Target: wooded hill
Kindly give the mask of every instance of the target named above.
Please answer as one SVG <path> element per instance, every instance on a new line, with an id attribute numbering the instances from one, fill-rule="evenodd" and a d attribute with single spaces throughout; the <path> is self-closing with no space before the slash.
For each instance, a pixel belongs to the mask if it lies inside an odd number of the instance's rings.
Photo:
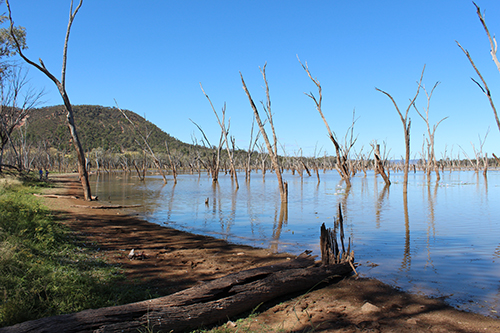
<path id="1" fill-rule="evenodd" d="M 132 126 L 125 118 L 117 108 L 92 105 L 74 105 L 73 110 L 79 137 L 85 150 L 89 151 L 98 148 L 119 152 L 140 150 L 139 146 L 135 141 Z M 66 113 L 63 105 L 44 107 L 33 110 L 30 115 L 26 132 L 26 139 L 30 142 L 46 142 L 49 147 L 55 148 L 59 151 L 73 151 L 66 122 Z M 127 115 L 143 133 L 149 133 L 148 142 L 154 150 L 165 151 L 165 141 L 167 141 L 171 150 L 176 150 L 182 153 L 188 152 L 191 145 L 183 142 L 169 135 L 152 123 L 132 111 L 125 110 Z"/>

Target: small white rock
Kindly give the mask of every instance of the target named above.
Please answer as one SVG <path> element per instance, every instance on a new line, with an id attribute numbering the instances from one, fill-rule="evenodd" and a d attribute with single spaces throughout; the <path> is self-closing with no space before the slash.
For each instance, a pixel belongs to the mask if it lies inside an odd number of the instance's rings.
<path id="1" fill-rule="evenodd" d="M 361 307 L 361 311 L 364 313 L 371 313 L 376 312 L 380 310 L 380 308 L 368 302 L 367 302 Z"/>

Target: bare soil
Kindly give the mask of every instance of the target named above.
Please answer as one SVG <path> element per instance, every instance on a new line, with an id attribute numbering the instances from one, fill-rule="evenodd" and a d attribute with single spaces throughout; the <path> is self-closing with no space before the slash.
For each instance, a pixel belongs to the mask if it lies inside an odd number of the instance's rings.
<path id="1" fill-rule="evenodd" d="M 98 254 L 110 263 L 120 264 L 130 282 L 146 285 L 160 295 L 166 295 L 192 286 L 201 281 L 214 279 L 235 272 L 291 259 L 296 256 L 284 253 L 275 254 L 267 250 L 232 244 L 211 237 L 196 235 L 153 224 L 141 219 L 130 209 L 92 209 L 88 206 L 103 206 L 99 201 L 86 202 L 82 199 L 66 197 L 71 195 L 82 197 L 81 186 L 76 176 L 50 177 L 55 186 L 44 193 L 64 196 L 56 198 L 43 198 L 45 204 L 54 212 L 55 216 L 70 227 L 91 246 L 99 249 Z M 242 318 L 230 318 L 218 327 L 219 331 L 258 332 L 500 332 L 500 320 L 457 310 L 447 305 L 441 300 L 405 293 L 372 279 L 349 277 L 328 285 L 324 285 L 300 295 L 295 295 L 262 305 L 250 316 L 244 313 Z M 128 255 L 133 248 L 136 256 L 133 260 Z"/>

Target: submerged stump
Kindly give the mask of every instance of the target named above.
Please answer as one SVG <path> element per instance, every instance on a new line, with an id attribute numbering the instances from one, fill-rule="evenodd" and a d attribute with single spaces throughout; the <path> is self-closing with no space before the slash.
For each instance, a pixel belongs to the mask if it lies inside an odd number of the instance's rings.
<path id="1" fill-rule="evenodd" d="M 343 219 L 341 205 L 339 203 L 337 218 L 334 218 L 334 228 L 327 228 L 323 222 L 320 231 L 320 242 L 322 265 L 332 265 L 344 263 L 349 263 L 354 271 L 353 261 L 354 263 L 354 251 L 351 251 L 351 238 L 348 239 L 347 251 L 344 244 L 344 236 Z M 338 233 L 338 240 L 337 241 L 337 235 Z M 341 246 L 339 247 L 339 241 Z"/>

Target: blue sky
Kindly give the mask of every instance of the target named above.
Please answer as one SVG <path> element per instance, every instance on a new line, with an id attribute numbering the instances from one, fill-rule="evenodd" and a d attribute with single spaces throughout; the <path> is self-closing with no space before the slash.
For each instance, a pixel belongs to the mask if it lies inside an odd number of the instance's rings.
<path id="1" fill-rule="evenodd" d="M 436 131 L 436 152 L 439 159 L 445 151 L 464 157 L 463 149 L 472 157 L 472 143 L 477 147 L 490 126 L 490 132 L 484 146 L 484 152 L 500 154 L 500 135 L 487 99 L 469 77 L 476 75 L 454 40 L 458 41 L 470 52 L 489 85 L 500 109 L 500 75 L 491 59 L 489 43 L 470 0 L 352 1 L 171 1 L 86 0 L 74 22 L 70 36 L 66 87 L 72 103 L 114 106 L 116 98 L 120 107 L 140 114 L 176 138 L 191 144 L 193 135 L 200 139 L 201 135 L 189 119 L 199 123 L 213 144 L 218 141 L 220 130 L 209 104 L 200 89 L 201 83 L 219 112 L 226 101 L 227 115 L 231 120 L 231 132 L 240 148 L 247 149 L 252 119 L 252 112 L 239 77 L 240 70 L 256 103 L 265 99 L 262 77 L 258 69 L 266 63 L 275 124 L 279 140 L 288 155 L 296 155 L 301 148 L 304 155 L 313 155 L 315 148 L 334 155 L 334 148 L 313 102 L 303 92 L 317 92 L 296 58 L 307 61 L 313 76 L 321 82 L 323 89 L 323 111 L 333 131 L 342 139 L 351 123 L 353 109 L 358 119 L 354 131 L 358 138 L 355 151 L 369 152 L 371 141 L 386 142 L 391 157 L 398 158 L 404 154 L 403 126 L 389 98 L 374 89 L 379 88 L 391 94 L 403 111 L 415 93 L 422 68 L 426 65 L 423 83 L 428 90 L 440 80 L 431 101 L 430 112 L 431 125 L 448 116 Z M 69 0 L 10 0 L 15 24 L 26 27 L 28 48 L 26 55 L 34 60 L 41 58 L 49 70 L 60 77 L 63 44 L 69 13 Z M 44 105 L 61 105 L 61 98 L 52 82 L 32 68 L 30 74 L 32 86 L 46 89 Z M 412 155 L 419 158 L 426 126 L 415 110 L 410 110 Z M 478 0 L 491 32 L 500 33 L 500 0 Z M 422 90 L 416 105 L 423 111 L 427 101 Z"/>

